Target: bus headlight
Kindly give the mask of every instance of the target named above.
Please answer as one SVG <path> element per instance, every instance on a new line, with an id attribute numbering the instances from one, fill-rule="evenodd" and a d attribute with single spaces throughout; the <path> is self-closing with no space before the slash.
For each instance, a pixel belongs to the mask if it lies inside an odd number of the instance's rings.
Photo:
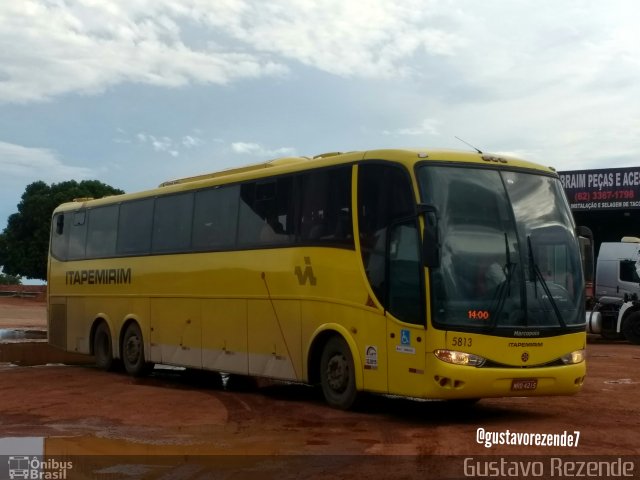
<path id="1" fill-rule="evenodd" d="M 457 351 L 445 350 L 435 350 L 434 354 L 439 360 L 456 365 L 462 365 L 478 367 L 482 366 L 486 361 L 486 359 L 477 355 Z"/>
<path id="2" fill-rule="evenodd" d="M 578 350 L 567 354 L 561 357 L 562 362 L 566 365 L 582 363 L 585 360 L 586 352 L 585 350 Z"/>

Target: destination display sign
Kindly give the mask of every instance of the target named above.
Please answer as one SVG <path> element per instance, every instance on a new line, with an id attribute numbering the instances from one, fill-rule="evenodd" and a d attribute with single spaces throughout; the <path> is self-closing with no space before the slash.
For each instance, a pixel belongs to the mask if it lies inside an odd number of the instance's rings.
<path id="1" fill-rule="evenodd" d="M 600 210 L 623 209 L 640 209 L 640 167 L 620 168 L 558 172 L 572 210 Z"/>

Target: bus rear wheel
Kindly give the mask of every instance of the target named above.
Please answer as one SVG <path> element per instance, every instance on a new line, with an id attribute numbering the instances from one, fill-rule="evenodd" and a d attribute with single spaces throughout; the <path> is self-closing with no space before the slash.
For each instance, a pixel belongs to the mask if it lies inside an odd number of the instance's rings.
<path id="1" fill-rule="evenodd" d="M 144 347 L 144 343 L 142 333 L 138 324 L 134 322 L 129 324 L 126 329 L 123 337 L 121 354 L 124 367 L 128 374 L 139 377 L 149 374 L 153 368 L 153 364 L 145 362 Z"/>
<path id="2" fill-rule="evenodd" d="M 320 367 L 321 385 L 324 397 L 328 404 L 333 407 L 345 410 L 353 406 L 357 396 L 357 392 L 355 382 L 355 371 L 354 364 L 351 352 L 346 342 L 342 337 L 334 336 L 325 345 L 321 356 Z"/>
<path id="3" fill-rule="evenodd" d="M 105 322 L 101 321 L 94 332 L 93 343 L 93 349 L 96 365 L 101 369 L 107 371 L 111 369 L 113 365 L 113 356 L 111 335 L 109 327 Z"/>

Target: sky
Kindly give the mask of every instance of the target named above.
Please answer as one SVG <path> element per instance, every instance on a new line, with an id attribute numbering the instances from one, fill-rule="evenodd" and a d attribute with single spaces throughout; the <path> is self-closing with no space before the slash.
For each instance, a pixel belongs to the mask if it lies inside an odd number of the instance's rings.
<path id="1" fill-rule="evenodd" d="M 530 0 L 21 0 L 0 2 L 0 231 L 29 183 L 95 179 L 129 192 L 152 188 L 167 180 L 293 155 L 311 156 L 325 152 L 409 147 L 469 149 L 457 136 L 487 152 L 514 154 L 562 170 L 638 166 L 640 162 L 640 4 L 634 0 Z"/>

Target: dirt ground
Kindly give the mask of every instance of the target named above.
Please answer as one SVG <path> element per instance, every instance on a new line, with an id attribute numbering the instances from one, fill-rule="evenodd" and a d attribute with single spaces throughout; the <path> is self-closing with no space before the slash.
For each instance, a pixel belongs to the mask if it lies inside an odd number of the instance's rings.
<path id="1" fill-rule="evenodd" d="M 46 303 L 32 299 L 8 297 L 0 297 L 0 328 L 18 327 L 25 328 L 46 328 L 47 324 L 46 309 Z"/>
<path id="2" fill-rule="evenodd" d="M 214 374 L 193 378 L 180 371 L 157 368 L 149 378 L 134 379 L 120 373 L 106 373 L 89 366 L 54 365 L 25 367 L 0 364 L 0 437 L 44 437 L 46 452 L 61 455 L 162 456 L 218 455 L 230 462 L 221 478 L 250 478 L 241 475 L 234 461 L 261 473 L 251 478 L 283 478 L 283 472 L 273 466 L 276 459 L 286 464 L 284 471 L 292 475 L 305 471 L 304 477 L 323 479 L 326 473 L 343 478 L 377 477 L 386 468 L 402 477 L 411 478 L 419 471 L 419 458 L 428 458 L 427 475 L 422 470 L 420 478 L 462 478 L 459 465 L 452 471 L 438 470 L 432 462 L 452 456 L 520 456 L 555 455 L 559 456 L 640 455 L 640 346 L 591 338 L 588 347 L 588 376 L 581 394 L 570 397 L 484 399 L 472 406 L 368 395 L 356 411 L 343 412 L 326 407 L 317 389 L 293 384 L 261 382 L 257 387 L 230 380 L 225 388 L 216 385 Z M 578 446 L 493 445 L 490 449 L 476 441 L 479 428 L 492 432 L 517 432 L 547 434 L 580 433 Z M 0 327 L 44 325 L 44 304 L 0 299 Z M 81 478 L 164 478 L 155 470 L 146 470 L 137 477 L 124 475 L 94 476 L 95 468 Z M 209 478 L 194 466 L 191 474 L 176 478 Z M 381 462 L 387 457 L 400 460 Z"/>

